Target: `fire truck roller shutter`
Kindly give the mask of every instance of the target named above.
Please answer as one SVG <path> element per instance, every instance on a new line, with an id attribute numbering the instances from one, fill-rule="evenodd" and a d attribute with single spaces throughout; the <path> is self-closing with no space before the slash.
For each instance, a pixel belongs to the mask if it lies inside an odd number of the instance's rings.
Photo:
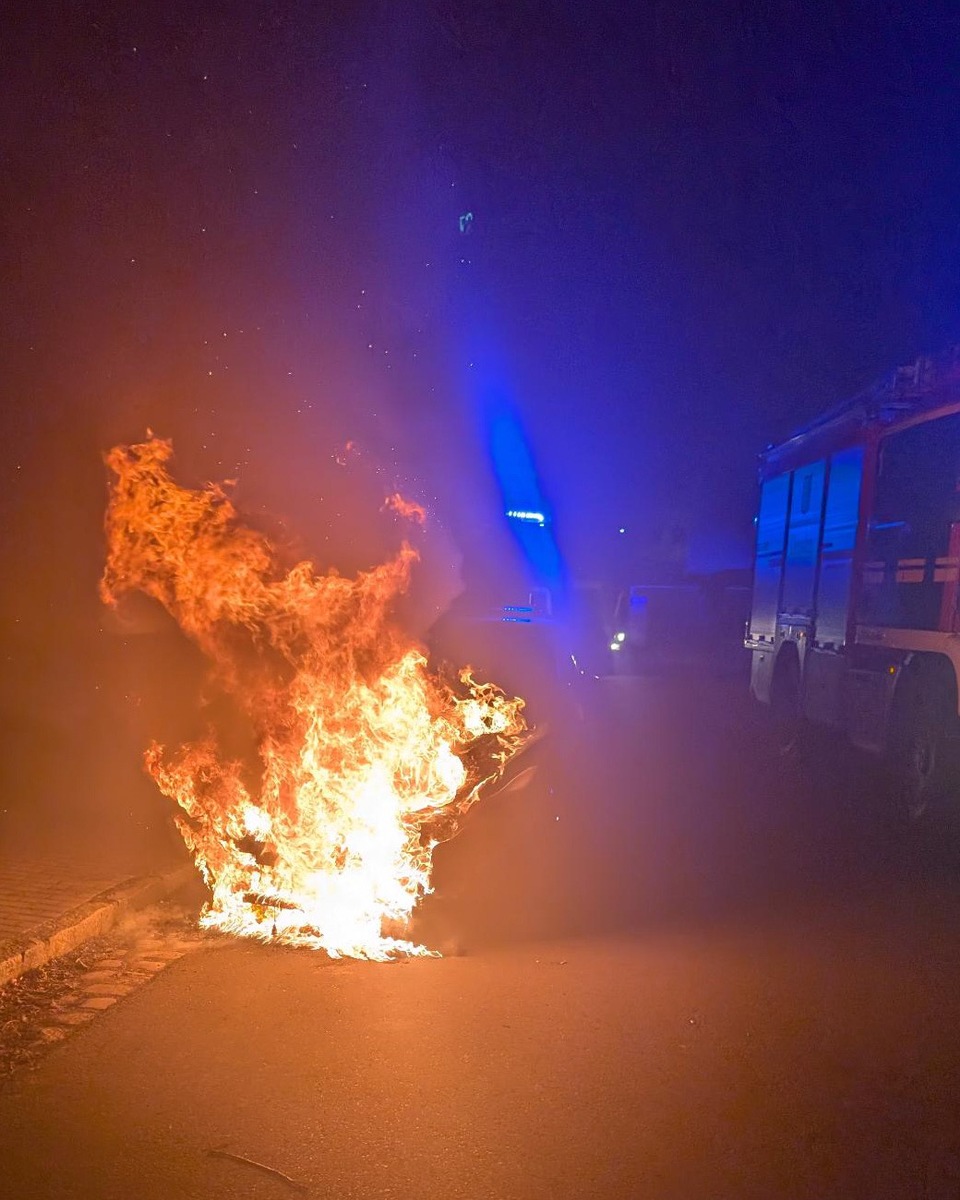
<path id="1" fill-rule="evenodd" d="M 863 463 L 863 448 L 859 446 L 834 454 L 831 459 L 821 549 L 821 562 L 817 598 L 816 641 L 820 646 L 839 647 L 845 644 L 852 578 L 852 566 L 858 524 Z"/>

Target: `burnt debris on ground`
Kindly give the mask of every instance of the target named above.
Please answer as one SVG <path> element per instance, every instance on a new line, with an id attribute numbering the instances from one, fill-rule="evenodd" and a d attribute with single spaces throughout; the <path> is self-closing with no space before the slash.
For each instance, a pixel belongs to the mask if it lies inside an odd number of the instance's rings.
<path id="1" fill-rule="evenodd" d="M 81 947 L 17 978 L 0 990 L 0 1082 L 20 1070 L 34 1068 L 48 1050 L 163 970 L 167 965 L 200 946 L 205 938 L 195 927 L 193 916 L 180 906 L 170 901 L 135 915 L 108 934 L 85 942 Z"/>

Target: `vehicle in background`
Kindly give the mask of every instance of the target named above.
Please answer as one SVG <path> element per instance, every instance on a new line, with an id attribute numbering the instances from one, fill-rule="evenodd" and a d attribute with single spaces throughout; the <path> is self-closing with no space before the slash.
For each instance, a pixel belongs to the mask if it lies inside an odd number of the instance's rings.
<path id="1" fill-rule="evenodd" d="M 603 581 L 578 581 L 568 585 L 560 596 L 541 586 L 504 604 L 504 596 L 462 594 L 434 625 L 429 638 L 431 652 L 441 661 L 468 662 L 482 674 L 527 699 L 530 711 L 559 721 L 593 703 L 596 682 L 610 676 L 692 668 L 719 673 L 746 670 L 748 657 L 743 648 L 743 632 L 750 601 L 749 571 L 734 570 L 701 576 L 682 576 L 672 581 L 623 588 Z"/>
<path id="2" fill-rule="evenodd" d="M 690 668 L 725 673 L 745 668 L 742 636 L 750 601 L 750 571 L 732 570 L 704 576 L 687 575 L 676 581 L 633 585 L 618 592 L 613 606 L 608 645 L 612 670 L 619 674 Z"/>
<path id="3" fill-rule="evenodd" d="M 960 356 L 943 361 L 920 360 L 831 412 L 763 455 L 752 605 L 745 645 L 751 653 L 751 690 L 757 699 L 770 706 L 788 739 L 805 719 L 840 729 L 857 745 L 888 756 L 905 813 L 916 818 L 950 790 L 952 753 L 959 731 L 960 615 L 957 610 L 960 575 Z"/>
<path id="4" fill-rule="evenodd" d="M 428 640 L 430 651 L 438 661 L 453 664 L 469 663 L 479 677 L 493 679 L 509 693 L 523 696 L 533 721 L 562 725 L 570 705 L 569 690 L 578 678 L 570 659 L 571 635 L 567 622 L 557 617 L 551 592 L 543 587 L 520 594 L 508 592 L 499 595 L 463 593 L 433 626 Z"/>

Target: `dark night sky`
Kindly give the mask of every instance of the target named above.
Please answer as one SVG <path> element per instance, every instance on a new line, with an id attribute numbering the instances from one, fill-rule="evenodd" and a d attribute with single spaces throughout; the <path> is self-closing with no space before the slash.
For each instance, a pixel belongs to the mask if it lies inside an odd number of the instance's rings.
<path id="1" fill-rule="evenodd" d="M 150 426 L 174 437 L 186 479 L 240 477 L 240 507 L 278 519 L 313 553 L 350 566 L 379 553 L 393 534 L 363 517 L 374 472 L 431 501 L 466 560 L 489 564 L 505 548 L 480 427 L 470 330 L 481 321 L 529 434 L 575 574 L 605 569 L 609 534 L 622 523 L 639 532 L 679 517 L 722 559 L 731 538 L 748 534 L 758 449 L 890 367 L 956 340 L 960 244 L 960 19 L 953 4 L 694 3 L 261 3 L 38 4 L 6 28 L 2 97 L 2 452 L 4 711 L 94 741 L 113 720 L 91 701 L 93 689 L 122 691 L 95 597 L 104 491 L 101 450 Z M 366 466 L 348 480 L 332 456 L 348 437 L 363 445 Z M 476 218 L 462 237 L 457 218 L 469 209 Z"/>

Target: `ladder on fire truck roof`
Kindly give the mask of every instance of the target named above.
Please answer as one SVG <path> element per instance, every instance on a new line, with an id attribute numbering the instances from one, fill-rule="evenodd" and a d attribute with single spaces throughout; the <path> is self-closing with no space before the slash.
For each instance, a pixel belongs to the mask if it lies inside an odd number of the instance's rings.
<path id="1" fill-rule="evenodd" d="M 779 447 L 769 446 L 768 453 L 801 442 L 832 427 L 852 422 L 861 425 L 876 423 L 887 424 L 908 413 L 922 410 L 944 400 L 944 393 L 955 393 L 960 400 L 960 346 L 954 346 L 949 353 L 938 358 L 920 357 L 912 364 L 895 369 L 853 397 L 826 411 L 796 431 Z"/>

